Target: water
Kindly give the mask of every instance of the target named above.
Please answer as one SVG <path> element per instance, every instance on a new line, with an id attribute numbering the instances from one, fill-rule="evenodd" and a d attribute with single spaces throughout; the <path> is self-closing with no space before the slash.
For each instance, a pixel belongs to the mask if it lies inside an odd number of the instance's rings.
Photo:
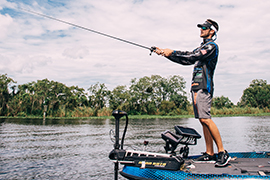
<path id="1" fill-rule="evenodd" d="M 109 135 L 110 129 L 114 129 L 114 120 L 39 120 L 8 119 L 1 120 L 0 133 L 0 179 L 94 179 L 111 180 L 114 176 L 114 164 L 109 160 L 108 155 L 113 148 L 113 143 Z M 213 118 L 219 128 L 223 140 L 224 146 L 228 151 L 257 151 L 270 150 L 270 117 L 223 117 L 221 118 Z M 164 152 L 164 142 L 161 138 L 160 134 L 166 130 L 174 131 L 174 125 L 180 125 L 194 128 L 202 135 L 202 129 L 200 123 L 191 117 L 190 119 L 168 119 L 164 120 L 160 119 L 150 120 L 130 120 L 125 142 L 127 149 L 135 148 L 142 151 L 145 148 L 143 144 L 144 140 L 149 141 L 149 144 L 145 150 L 156 152 Z M 197 146 L 190 146 L 190 154 L 199 154 L 205 150 L 204 139 L 200 138 Z M 120 128 L 123 129 L 125 123 L 122 117 Z M 119 179 L 125 179 L 121 175 Z"/>

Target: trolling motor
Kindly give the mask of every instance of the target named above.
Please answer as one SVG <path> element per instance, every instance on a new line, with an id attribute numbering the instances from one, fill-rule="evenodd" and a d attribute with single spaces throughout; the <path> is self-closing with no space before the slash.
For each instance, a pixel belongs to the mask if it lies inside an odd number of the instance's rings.
<path id="1" fill-rule="evenodd" d="M 159 169 L 168 170 L 172 170 L 176 171 L 180 169 L 180 167 L 184 164 L 184 160 L 179 156 L 172 156 L 172 154 L 167 154 L 150 152 L 144 151 L 128 150 L 124 150 L 123 148 L 125 135 L 127 130 L 128 120 L 128 116 L 126 112 L 118 110 L 112 112 L 112 114 L 115 118 L 115 140 L 114 149 L 110 152 L 109 157 L 110 159 L 114 161 L 115 165 L 114 171 L 115 175 L 115 180 L 117 180 L 118 177 L 119 163 L 123 164 L 121 165 L 140 167 L 141 169 L 148 168 Z M 126 124 L 121 141 L 121 145 L 119 142 L 119 121 L 122 116 L 126 116 Z M 149 143 L 145 140 L 144 145 L 146 145 Z M 120 173 L 123 175 L 121 172 Z"/>
<path id="2" fill-rule="evenodd" d="M 119 121 L 121 117 L 126 116 L 126 124 L 123 134 L 121 142 L 121 149 L 123 149 L 124 140 L 127 128 L 128 122 L 128 117 L 126 112 L 118 110 L 114 110 L 116 111 L 113 111 L 112 115 L 114 116 L 116 121 L 114 122 L 116 122 L 115 125 L 115 133 L 116 131 L 115 139 L 116 139 L 114 147 L 116 148 L 114 149 L 119 149 L 120 145 L 119 144 Z"/>
<path id="3" fill-rule="evenodd" d="M 111 151 L 109 155 L 109 158 L 113 160 L 115 160 L 114 175 L 115 178 L 113 179 L 117 180 L 118 179 L 119 161 L 119 160 L 123 159 L 123 158 L 125 154 L 125 150 L 123 150 L 123 147 L 125 135 L 127 130 L 128 120 L 128 116 L 126 112 L 118 110 L 114 110 L 112 114 L 115 118 L 115 139 L 114 150 Z M 126 116 L 126 123 L 125 127 L 121 141 L 121 145 L 120 147 L 119 140 L 119 124 L 120 118 L 124 117 L 122 116 Z M 119 149 L 120 148 L 122 149 Z"/>

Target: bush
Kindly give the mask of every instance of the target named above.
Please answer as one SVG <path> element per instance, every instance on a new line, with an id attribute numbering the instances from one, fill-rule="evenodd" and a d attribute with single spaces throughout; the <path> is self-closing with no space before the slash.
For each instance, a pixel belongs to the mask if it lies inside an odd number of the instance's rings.
<path id="1" fill-rule="evenodd" d="M 27 114 L 24 112 L 19 112 L 17 115 L 17 116 L 22 117 L 27 117 Z"/>
<path id="2" fill-rule="evenodd" d="M 174 113 L 173 113 L 176 108 L 174 102 L 168 101 L 162 101 L 160 105 L 159 112 L 160 110 L 160 115 L 174 115 Z"/>
<path id="3" fill-rule="evenodd" d="M 94 116 L 94 110 L 92 108 L 88 107 L 84 107 L 86 106 L 82 107 L 79 107 L 75 108 L 71 113 L 70 111 L 71 117 L 87 117 Z"/>
<path id="4" fill-rule="evenodd" d="M 111 116 L 112 114 L 112 110 L 110 108 L 104 107 L 100 110 L 98 110 L 97 116 Z"/>

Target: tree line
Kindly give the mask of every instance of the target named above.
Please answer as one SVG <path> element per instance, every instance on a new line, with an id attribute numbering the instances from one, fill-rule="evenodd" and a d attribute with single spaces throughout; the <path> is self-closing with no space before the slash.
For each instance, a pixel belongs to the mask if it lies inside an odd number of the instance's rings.
<path id="1" fill-rule="evenodd" d="M 16 85 L 16 81 L 4 74 L 0 75 L 0 116 L 42 116 L 45 112 L 47 116 L 56 117 L 76 117 L 99 116 L 110 116 L 113 109 L 120 109 L 125 111 L 131 115 L 185 115 L 193 113 L 191 101 L 189 103 L 185 87 L 186 83 L 183 77 L 176 75 L 165 77 L 158 75 L 146 76 L 139 79 L 135 78 L 130 81 L 130 86 L 122 85 L 117 86 L 113 90 L 109 90 L 104 83 L 97 83 L 92 85 L 86 90 L 77 86 L 71 86 L 69 87 L 62 83 L 45 79 L 35 81 L 20 85 Z M 244 108 L 254 108 L 261 109 L 265 112 L 269 112 L 270 106 L 270 86 L 266 80 L 260 80 L 256 79 L 251 82 L 249 87 L 244 90 L 240 102 L 235 106 L 228 97 L 214 97 L 212 104 L 213 113 L 222 114 L 229 109 Z"/>

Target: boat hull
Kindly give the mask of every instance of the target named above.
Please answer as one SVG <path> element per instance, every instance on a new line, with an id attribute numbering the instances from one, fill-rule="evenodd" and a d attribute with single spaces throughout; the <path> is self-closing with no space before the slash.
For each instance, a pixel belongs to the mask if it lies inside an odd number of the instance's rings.
<path id="1" fill-rule="evenodd" d="M 220 168 L 215 167 L 214 164 L 206 163 L 197 163 L 192 160 L 199 156 L 192 156 L 185 161 L 190 165 L 182 170 L 174 171 L 149 168 L 142 168 L 130 166 L 125 166 L 120 174 L 128 179 L 157 180 L 193 180 L 198 179 L 205 180 L 203 179 L 212 180 L 245 179 L 270 179 L 270 152 L 243 152 L 241 153 L 230 153 L 230 155 L 233 159 L 228 166 Z"/>

